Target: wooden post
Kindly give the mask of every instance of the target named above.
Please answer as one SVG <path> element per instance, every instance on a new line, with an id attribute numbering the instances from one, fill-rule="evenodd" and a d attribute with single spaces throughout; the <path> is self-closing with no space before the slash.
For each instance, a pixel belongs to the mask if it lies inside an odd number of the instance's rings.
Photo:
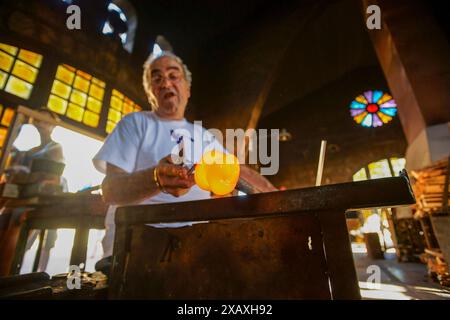
<path id="1" fill-rule="evenodd" d="M 332 300 L 344 300 L 361 299 L 355 267 L 345 217 L 345 209 L 320 212 L 318 215 L 322 229 L 325 253 L 328 269 L 331 288 Z"/>
<path id="2" fill-rule="evenodd" d="M 88 241 L 89 232 L 89 228 L 85 226 L 83 222 L 80 222 L 75 234 L 73 247 L 70 260 L 70 265 L 75 265 L 79 266 L 82 262 L 84 265 L 81 271 L 83 271 L 86 265 L 86 260 Z"/>

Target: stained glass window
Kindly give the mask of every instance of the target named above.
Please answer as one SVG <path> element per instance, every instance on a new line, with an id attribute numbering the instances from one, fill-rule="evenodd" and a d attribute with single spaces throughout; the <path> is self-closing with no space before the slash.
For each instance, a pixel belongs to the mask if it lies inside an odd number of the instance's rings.
<path id="1" fill-rule="evenodd" d="M 367 180 L 367 176 L 365 168 L 361 168 L 360 170 L 353 175 L 353 181 L 360 181 Z"/>
<path id="2" fill-rule="evenodd" d="M 365 127 L 379 127 L 391 121 L 397 112 L 397 106 L 393 98 L 389 94 L 376 90 L 374 91 L 367 91 L 355 98 L 350 105 L 350 112 L 355 122 Z"/>
<path id="3" fill-rule="evenodd" d="M 31 93 L 38 74 L 39 69 L 41 65 L 43 57 L 39 54 L 2 43 L 0 43 L 0 89 L 24 99 L 28 99 Z"/>
<path id="4" fill-rule="evenodd" d="M 391 165 L 394 172 L 394 176 L 399 176 L 400 171 L 404 169 L 405 167 L 406 162 L 405 158 L 390 158 Z"/>
<path id="5" fill-rule="evenodd" d="M 105 89 L 105 83 L 89 74 L 68 65 L 63 64 L 58 66 L 47 105 L 49 109 L 59 114 L 64 115 L 68 118 L 84 124 L 91 127 L 98 127 Z"/>
<path id="6" fill-rule="evenodd" d="M 370 174 L 371 179 L 383 178 L 392 176 L 388 161 L 387 159 L 384 159 L 379 161 L 371 163 L 368 166 Z"/>
<path id="7" fill-rule="evenodd" d="M 374 162 L 373 162 L 357 171 L 353 176 L 353 181 L 360 181 L 370 179 L 386 178 L 387 177 L 399 176 L 400 171 L 404 169 L 406 164 L 405 158 L 400 158 L 392 157 L 388 159 L 384 159 Z"/>
<path id="8" fill-rule="evenodd" d="M 111 132 L 124 115 L 133 112 L 138 112 L 143 109 L 126 96 L 113 88 L 110 102 L 110 106 L 108 114 L 108 118 L 106 128 L 106 132 L 109 133 Z"/>
<path id="9" fill-rule="evenodd" d="M 127 23 L 127 18 L 126 16 L 120 7 L 115 4 L 111 2 L 108 6 L 108 11 L 111 12 L 115 12 L 124 23 Z M 111 34 L 115 31 L 114 30 L 109 21 L 106 21 L 103 27 L 102 32 L 104 34 Z M 127 32 L 124 32 L 119 34 L 122 44 L 125 44 L 127 40 Z"/>
<path id="10" fill-rule="evenodd" d="M 8 129 L 10 126 L 14 117 L 15 113 L 14 109 L 8 107 L 4 107 L 4 105 L 0 104 L 0 148 L 2 148 L 5 143 L 8 131 Z"/>

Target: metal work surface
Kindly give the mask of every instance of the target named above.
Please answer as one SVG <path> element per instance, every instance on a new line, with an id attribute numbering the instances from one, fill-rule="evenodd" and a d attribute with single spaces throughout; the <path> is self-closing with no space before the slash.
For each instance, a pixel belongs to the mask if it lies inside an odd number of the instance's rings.
<path id="1" fill-rule="evenodd" d="M 129 224 L 171 222 L 214 220 L 247 217 L 257 217 L 304 212 L 331 209 L 329 208 L 356 209 L 378 207 L 391 207 L 416 203 L 410 186 L 408 176 L 404 173 L 400 177 L 388 178 L 331 185 L 326 186 L 256 194 L 252 195 L 176 203 L 156 205 L 149 205 L 129 206 L 118 208 L 116 215 L 116 224 Z M 197 210 L 201 207 L 201 211 Z"/>
<path id="2" fill-rule="evenodd" d="M 142 298 L 147 299 L 360 299 L 359 289 L 345 219 L 346 210 L 353 208 L 393 206 L 414 203 L 407 176 L 400 177 L 311 188 L 236 197 L 168 204 L 125 207 L 119 209 L 116 219 L 116 233 L 109 296 L 114 299 Z M 163 222 L 178 222 L 183 221 L 210 221 L 183 228 L 155 228 L 144 224 Z"/>

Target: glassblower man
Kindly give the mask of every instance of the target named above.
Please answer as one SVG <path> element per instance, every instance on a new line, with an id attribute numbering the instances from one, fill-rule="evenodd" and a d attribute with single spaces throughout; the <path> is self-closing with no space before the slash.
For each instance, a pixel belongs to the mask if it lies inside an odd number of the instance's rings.
<path id="1" fill-rule="evenodd" d="M 202 190 L 195 184 L 193 175 L 186 166 L 175 164 L 171 155 L 177 147 L 182 148 L 180 141 L 187 141 L 193 137 L 202 137 L 202 144 L 195 141 L 190 145 L 194 148 L 204 148 L 190 153 L 191 157 L 212 149 L 226 151 L 205 128 L 187 121 L 184 116 L 191 92 L 192 75 L 181 59 L 171 52 L 163 51 L 156 55 L 151 55 L 144 64 L 143 86 L 153 110 L 128 114 L 119 122 L 93 160 L 95 167 L 101 172 L 106 174 L 102 187 L 104 199 L 110 204 L 105 223 L 106 233 L 103 240 L 104 258 L 112 255 L 114 235 L 114 212 L 118 205 L 151 204 L 197 200 L 211 198 L 210 192 Z M 241 165 L 240 181 L 249 186 L 254 186 L 261 192 L 277 191 L 269 181 L 245 165 Z M 157 227 L 182 227 L 193 223 L 174 223 L 153 225 Z M 184 159 L 184 163 L 197 164 L 200 159 Z M 177 135 L 177 132 L 189 132 L 189 137 Z"/>

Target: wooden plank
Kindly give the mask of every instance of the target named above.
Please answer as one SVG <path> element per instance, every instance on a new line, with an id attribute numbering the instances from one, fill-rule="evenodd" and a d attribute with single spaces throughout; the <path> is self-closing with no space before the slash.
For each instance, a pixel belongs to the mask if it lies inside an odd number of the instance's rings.
<path id="1" fill-rule="evenodd" d="M 32 273 L 21 275 L 16 275 L 5 277 L 1 277 L 0 280 L 0 289 L 11 288 L 9 287 L 20 286 L 30 283 L 49 281 L 50 277 L 47 273 L 43 272 L 39 272 L 37 273 Z"/>
<path id="2" fill-rule="evenodd" d="M 19 274 L 22 265 L 23 259 L 25 252 L 29 231 L 26 220 L 22 225 L 20 231 L 19 237 L 17 243 L 15 252 L 13 260 L 11 266 L 9 271 L 8 269 L 8 274 L 14 275 L 15 274 Z"/>
<path id="3" fill-rule="evenodd" d="M 40 260 L 42 251 L 42 249 L 44 246 L 44 235 L 46 231 L 46 230 L 41 229 L 40 231 L 39 229 L 39 237 L 38 235 L 39 242 L 38 247 L 33 265 L 32 272 L 37 272 L 38 270 Z"/>
<path id="4" fill-rule="evenodd" d="M 89 228 L 85 223 L 81 222 L 76 230 L 74 240 L 74 244 L 72 249 L 70 261 L 70 265 L 75 265 L 79 266 L 82 262 L 85 266 L 81 270 L 84 270 L 86 263 L 87 248 L 88 244 Z"/>
<path id="5" fill-rule="evenodd" d="M 440 249 L 436 249 L 434 250 L 428 249 L 423 250 L 428 254 L 441 259 L 444 260 L 445 260 L 444 255 L 443 256 L 442 252 L 436 251 Z"/>
<path id="6" fill-rule="evenodd" d="M 104 217 L 96 217 L 81 215 L 77 216 L 60 217 L 52 218 L 47 218 L 43 219 L 31 217 L 28 221 L 29 229 L 39 229 L 44 228 L 48 229 L 69 228 L 76 228 L 80 225 L 80 221 L 84 221 L 89 228 L 104 229 Z"/>
<path id="7" fill-rule="evenodd" d="M 11 209 L 7 209 L 2 213 L 9 216 L 7 228 L 4 231 L 3 236 L 0 242 L 0 276 L 6 276 L 10 274 L 11 270 L 11 264 L 14 258 L 16 246 L 16 244 L 20 236 L 20 232 L 21 228 L 23 211 L 18 211 Z"/>

